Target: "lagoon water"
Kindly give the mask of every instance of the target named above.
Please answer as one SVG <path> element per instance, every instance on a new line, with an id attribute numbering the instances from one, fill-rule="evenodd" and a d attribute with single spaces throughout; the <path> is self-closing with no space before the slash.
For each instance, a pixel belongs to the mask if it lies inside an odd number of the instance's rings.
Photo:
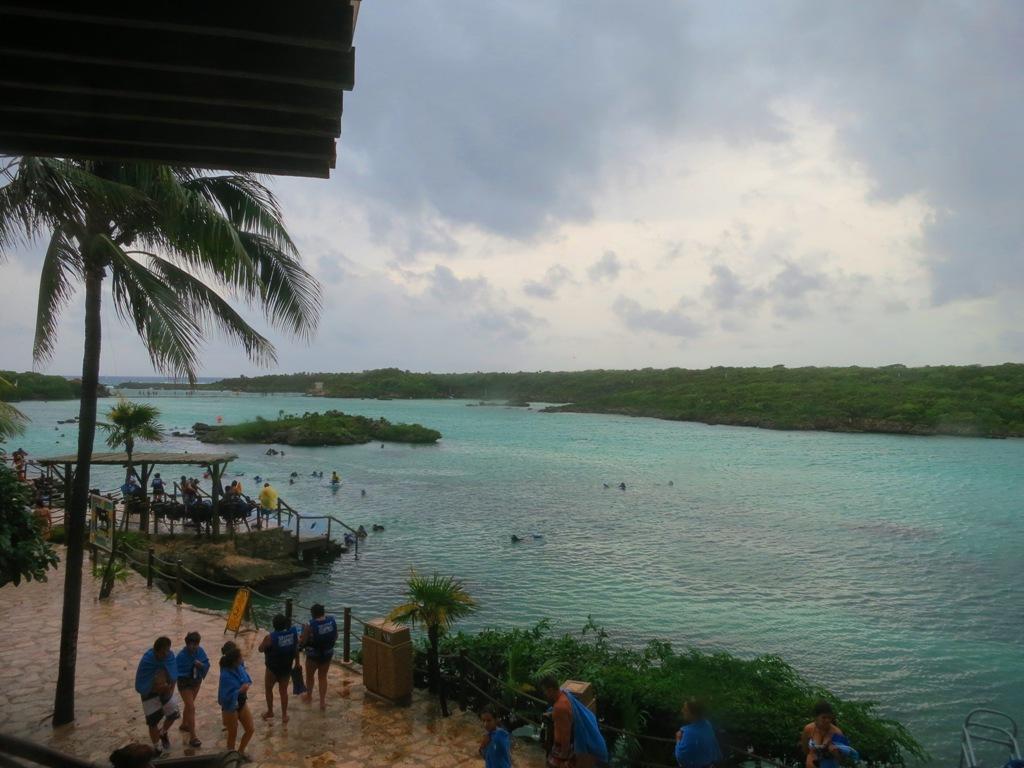
<path id="1" fill-rule="evenodd" d="M 328 511 L 353 525 L 381 523 L 387 530 L 369 535 L 357 562 L 348 554 L 293 589 L 305 603 L 316 600 L 369 618 L 398 603 L 409 567 L 463 577 L 482 608 L 464 627 L 529 625 L 546 616 L 566 630 L 578 630 L 590 615 L 618 641 L 639 644 L 653 638 L 747 655 L 778 653 L 813 681 L 850 696 L 879 701 L 883 712 L 904 722 L 932 753 L 934 765 L 956 761 L 959 723 L 972 706 L 993 706 L 1024 720 L 1024 441 L 780 432 L 587 414 L 545 414 L 517 408 L 467 406 L 465 401 L 387 401 L 310 399 L 299 396 L 204 396 L 154 398 L 169 429 L 188 429 L 195 421 L 226 422 L 334 407 L 352 413 L 423 423 L 445 434 L 439 446 L 370 445 L 338 448 L 285 448 L 285 457 L 266 457 L 265 446 L 233 446 L 240 457 L 233 465 L 251 494 L 256 473 L 272 480 L 285 500 L 301 511 Z M 74 452 L 76 428 L 55 421 L 77 414 L 77 402 L 20 404 L 33 421 L 22 443 L 35 456 Z M 337 469 L 345 482 L 336 492 L 309 472 Z M 172 438 L 165 450 L 200 450 L 195 440 Z M 96 470 L 101 487 L 119 485 L 112 470 Z M 509 536 L 535 533 L 544 538 L 513 545 Z"/>

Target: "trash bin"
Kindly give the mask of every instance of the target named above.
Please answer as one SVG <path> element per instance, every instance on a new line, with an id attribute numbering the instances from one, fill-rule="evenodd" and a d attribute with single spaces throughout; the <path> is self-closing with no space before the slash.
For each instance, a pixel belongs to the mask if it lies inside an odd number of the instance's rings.
<path id="1" fill-rule="evenodd" d="M 364 685 L 367 691 L 397 704 L 410 705 L 413 686 L 413 650 L 409 628 L 379 618 L 365 623 L 362 645 Z"/>

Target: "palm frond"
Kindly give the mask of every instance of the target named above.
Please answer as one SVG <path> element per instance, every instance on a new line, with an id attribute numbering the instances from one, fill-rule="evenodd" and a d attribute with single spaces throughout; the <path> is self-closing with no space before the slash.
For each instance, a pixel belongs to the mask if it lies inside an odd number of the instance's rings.
<path id="1" fill-rule="evenodd" d="M 195 176 L 182 182 L 182 186 L 199 194 L 219 208 L 236 229 L 265 237 L 282 250 L 295 256 L 297 251 L 282 222 L 282 213 L 274 194 L 253 176 L 244 174 L 210 176 Z"/>
<path id="2" fill-rule="evenodd" d="M 36 364 L 49 360 L 52 356 L 56 340 L 56 334 L 60 313 L 73 296 L 75 288 L 73 278 L 82 279 L 82 273 L 78 255 L 67 240 L 63 228 L 59 228 L 54 231 L 45 255 L 41 270 L 36 322 L 33 349 L 33 358 Z"/>
<path id="3" fill-rule="evenodd" d="M 108 237 L 99 238 L 110 262 L 112 296 L 118 315 L 123 321 L 131 323 L 143 339 L 154 368 L 169 375 L 187 378 L 191 383 L 195 383 L 198 367 L 198 347 L 202 338 L 202 329 L 188 311 L 181 306 L 174 291 L 144 266 L 130 257 Z"/>
<path id="4" fill-rule="evenodd" d="M 297 258 L 277 247 L 270 239 L 248 232 L 241 232 L 240 238 L 247 253 L 256 265 L 259 282 L 251 287 L 259 291 L 258 298 L 269 321 L 277 327 L 286 330 L 303 339 L 311 338 L 315 332 L 320 310 L 320 286 L 313 276 L 303 267 Z"/>
<path id="5" fill-rule="evenodd" d="M 150 253 L 150 269 L 167 285 L 171 287 L 180 302 L 202 326 L 216 328 L 229 338 L 239 342 L 251 360 L 262 365 L 276 363 L 276 354 L 272 343 L 248 324 L 217 292 L 201 280 L 167 260 Z"/>
<path id="6" fill-rule="evenodd" d="M 13 406 L 0 400 L 0 442 L 20 434 L 24 431 L 24 426 L 28 419 L 23 413 Z"/>

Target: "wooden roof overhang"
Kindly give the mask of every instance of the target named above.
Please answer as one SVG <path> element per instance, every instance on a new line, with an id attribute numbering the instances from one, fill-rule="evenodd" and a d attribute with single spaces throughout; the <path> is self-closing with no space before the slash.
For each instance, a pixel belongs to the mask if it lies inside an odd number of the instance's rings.
<path id="1" fill-rule="evenodd" d="M 354 88 L 354 31 L 360 0 L 303 0 L 297 3 L 261 0 L 0 0 L 0 154 L 75 157 L 121 161 L 150 161 L 198 167 L 327 178 L 335 163 L 344 91 Z"/>
<path id="2" fill-rule="evenodd" d="M 237 454 L 229 453 L 181 453 L 137 452 L 132 455 L 132 463 L 136 465 L 188 465 L 209 466 L 225 464 L 237 458 Z M 128 466 L 128 457 L 126 453 L 93 453 L 91 465 L 118 466 Z M 78 460 L 77 453 L 54 457 L 33 460 L 40 465 L 49 466 L 76 465 Z"/>

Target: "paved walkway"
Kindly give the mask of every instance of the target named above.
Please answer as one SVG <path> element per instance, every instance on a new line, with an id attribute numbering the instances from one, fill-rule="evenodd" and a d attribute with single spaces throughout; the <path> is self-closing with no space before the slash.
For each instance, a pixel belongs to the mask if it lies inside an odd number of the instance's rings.
<path id="1" fill-rule="evenodd" d="M 220 751 L 226 747 L 216 700 L 216 658 L 223 640 L 224 616 L 175 605 L 155 589 L 147 591 L 144 579 L 132 572 L 127 583 L 117 583 L 112 598 L 102 602 L 95 599 L 99 583 L 89 575 L 87 558 L 78 657 L 76 723 L 56 729 L 50 725 L 59 641 L 63 569 L 51 575 L 49 582 L 0 588 L 0 617 L 5 635 L 0 647 L 0 731 L 20 735 L 107 766 L 108 753 L 127 742 L 148 740 L 139 699 L 133 688 L 137 660 L 159 634 L 171 637 L 177 651 L 187 631 L 199 630 L 214 667 L 198 698 L 197 724 L 204 751 Z M 442 718 L 435 700 L 417 692 L 411 707 L 396 707 L 365 694 L 360 674 L 336 664 L 330 671 L 327 713 L 291 698 L 288 725 L 259 719 L 264 707 L 262 657 L 255 649 L 262 633 L 241 634 L 238 639 L 254 681 L 250 695 L 257 726 L 248 751 L 258 768 L 444 768 L 483 765 L 475 750 L 482 731 L 471 713 Z M 514 761 L 517 768 L 541 768 L 543 755 L 534 744 L 515 744 Z M 171 756 L 197 753 L 187 749 L 185 735 L 173 729 Z"/>

